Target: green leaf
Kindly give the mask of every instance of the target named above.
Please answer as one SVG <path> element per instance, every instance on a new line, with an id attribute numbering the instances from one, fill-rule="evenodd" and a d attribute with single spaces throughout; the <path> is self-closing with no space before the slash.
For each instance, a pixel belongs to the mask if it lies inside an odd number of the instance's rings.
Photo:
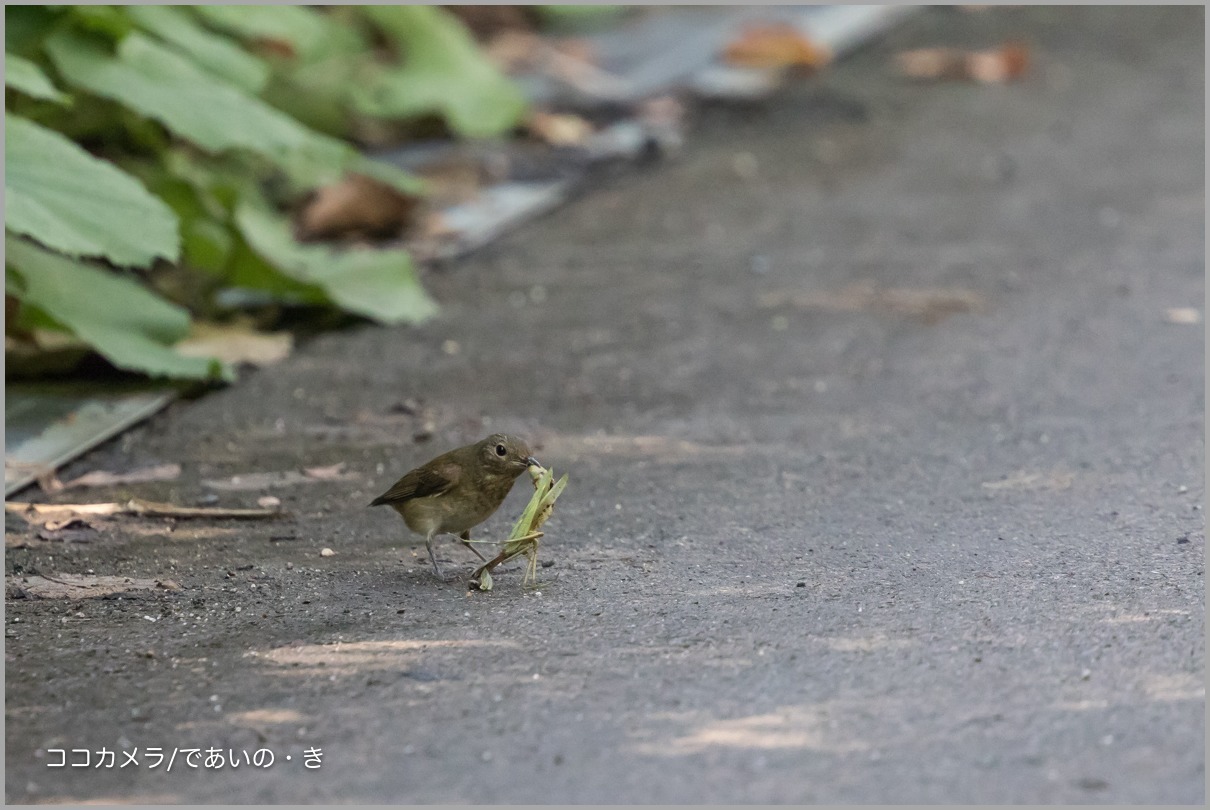
<path id="1" fill-rule="evenodd" d="M 32 97 L 56 102 L 65 105 L 70 105 L 71 98 L 57 89 L 50 80 L 35 63 L 16 55 L 5 53 L 5 85 Z"/>
<path id="2" fill-rule="evenodd" d="M 5 51 L 31 59 L 39 55 L 43 39 L 55 25 L 65 12 L 65 7 L 50 8 L 43 6 L 21 5 L 10 4 L 4 7 L 4 23 Z"/>
<path id="3" fill-rule="evenodd" d="M 117 367 L 154 376 L 201 379 L 219 376 L 230 379 L 231 370 L 210 359 L 185 357 L 176 353 L 170 345 L 184 337 L 188 331 L 189 317 L 186 311 L 158 297 L 137 282 L 48 251 L 21 239 L 5 236 L 6 263 L 19 277 L 19 283 L 9 283 L 6 271 L 6 289 L 20 299 L 24 305 L 34 308 L 93 347 Z"/>
<path id="4" fill-rule="evenodd" d="M 146 266 L 159 256 L 174 261 L 179 255 L 177 220 L 170 209 L 132 177 L 111 164 L 93 157 L 63 136 L 20 117 L 6 114 L 5 164 L 6 228 L 30 236 L 43 244 L 73 256 L 103 256 L 120 265 Z"/>
<path id="5" fill-rule="evenodd" d="M 217 81 L 189 61 L 140 34 L 132 34 L 121 41 L 116 58 L 92 40 L 64 30 L 48 39 L 45 47 L 62 75 L 69 81 L 96 94 L 119 102 L 153 119 L 206 150 L 214 152 L 242 147 L 265 153 L 300 147 L 311 134 L 289 118 L 229 84 Z"/>
<path id="6" fill-rule="evenodd" d="M 258 94 L 265 88 L 270 73 L 268 65 L 262 60 L 250 54 L 227 37 L 209 31 L 198 24 L 191 15 L 176 7 L 145 5 L 126 7 L 126 12 L 137 25 L 188 54 L 199 67 L 250 94 Z"/>
<path id="7" fill-rule="evenodd" d="M 288 169 L 323 176 L 316 168 L 324 169 L 331 180 L 339 176 L 352 154 L 351 148 L 339 141 L 314 133 L 260 100 L 206 73 L 188 60 L 136 32 L 122 39 L 116 58 L 88 38 L 64 31 L 49 38 L 45 46 L 60 73 L 70 82 L 103 97 L 113 99 L 160 123 L 176 134 L 211 152 L 242 148 L 264 155 Z"/>
<path id="8" fill-rule="evenodd" d="M 260 201 L 244 201 L 236 210 L 236 222 L 249 246 L 284 275 L 297 282 L 321 288 L 329 299 L 346 310 L 385 323 L 420 322 L 435 314 L 436 305 L 419 284 L 410 255 L 403 249 L 336 249 L 321 245 L 303 245 L 294 240 L 289 222 L 271 211 Z"/>
<path id="9" fill-rule="evenodd" d="M 365 85 L 354 89 L 354 107 L 364 114 L 385 118 L 407 118 L 433 113 L 442 114 L 453 130 L 469 137 L 494 136 L 507 131 L 519 123 L 526 110 L 526 102 L 519 88 L 488 61 L 463 25 L 451 14 L 440 8 L 428 6 L 365 6 L 364 11 L 401 50 L 403 66 L 379 74 Z"/>
<path id="10" fill-rule="evenodd" d="M 134 28 L 134 23 L 117 7 L 110 5 L 81 5 L 68 5 L 69 14 L 84 28 L 104 35 L 114 40 L 119 40 L 131 32 Z"/>
<path id="11" fill-rule="evenodd" d="M 149 189 L 168 204 L 179 219 L 182 244 L 182 260 L 190 266 L 207 270 L 216 274 L 221 273 L 226 267 L 233 250 L 234 238 L 228 225 L 221 221 L 227 218 L 225 210 L 214 201 L 203 197 L 204 192 L 200 191 L 187 181 L 171 174 L 159 165 L 142 166 L 140 174 Z"/>
<path id="12" fill-rule="evenodd" d="M 366 45 L 352 28 L 312 9 L 300 6 L 230 5 L 202 5 L 193 9 L 207 24 L 253 42 L 264 40 L 287 44 L 299 60 L 311 61 L 325 58 L 334 54 L 366 50 Z"/>

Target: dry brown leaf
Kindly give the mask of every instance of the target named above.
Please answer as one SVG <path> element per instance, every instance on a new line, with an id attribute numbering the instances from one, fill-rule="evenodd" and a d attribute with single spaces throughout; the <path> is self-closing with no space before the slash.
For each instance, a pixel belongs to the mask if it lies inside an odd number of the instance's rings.
<path id="1" fill-rule="evenodd" d="M 486 55 L 503 71 L 514 75 L 526 72 L 535 72 L 559 81 L 588 96 L 604 98 L 623 98 L 628 94 L 629 84 L 622 78 L 599 67 L 596 63 L 597 56 L 594 46 L 584 40 L 572 38 L 551 42 L 530 32 L 506 31 L 493 38 L 486 47 Z"/>
<path id="2" fill-rule="evenodd" d="M 483 187 L 506 178 L 508 174 L 507 160 L 489 163 L 480 157 L 460 152 L 441 157 L 425 164 L 414 172 L 426 182 L 427 194 L 423 211 L 433 211 L 475 200 L 480 196 Z"/>
<path id="3" fill-rule="evenodd" d="M 1195 308 L 1187 307 L 1180 307 L 1176 308 L 1170 308 L 1165 311 L 1164 319 L 1168 324 L 1185 325 L 1195 325 L 1200 323 L 1202 319 L 1200 311 Z"/>
<path id="4" fill-rule="evenodd" d="M 310 478 L 321 480 L 340 480 L 348 478 L 343 471 L 346 466 L 346 462 L 340 462 L 336 464 L 324 467 L 318 467 L 304 468 L 304 474 Z"/>
<path id="5" fill-rule="evenodd" d="M 801 309 L 820 309 L 836 311 L 881 311 L 918 317 L 931 324 L 946 316 L 958 313 L 983 311 L 986 307 L 986 300 L 978 293 L 962 288 L 878 288 L 871 282 L 866 281 L 853 284 L 834 292 L 823 291 L 813 292 L 771 292 L 760 295 L 757 302 L 764 307 L 772 308 L 786 305 Z"/>
<path id="6" fill-rule="evenodd" d="M 590 122 L 578 115 L 546 112 L 535 109 L 530 115 L 526 123 L 526 127 L 530 134 L 553 146 L 581 146 L 593 134 L 594 128 Z"/>
<path id="7" fill-rule="evenodd" d="M 294 470 L 246 473 L 232 476 L 226 479 L 207 479 L 202 481 L 203 486 L 212 489 L 224 491 L 257 491 L 281 487 L 312 483 L 320 481 L 352 480 L 358 477 L 355 473 L 344 473 L 345 462 L 333 466 L 310 468 L 302 471 Z"/>
<path id="8" fill-rule="evenodd" d="M 513 73 L 535 67 L 543 48 L 547 47 L 541 38 L 531 31 L 506 30 L 493 37 L 484 47 L 484 55 L 505 73 Z"/>
<path id="9" fill-rule="evenodd" d="M 247 363 L 256 366 L 265 366 L 273 364 L 289 356 L 293 346 L 293 336 L 288 332 L 265 333 L 257 331 L 249 320 L 237 320 L 223 324 L 200 321 L 192 322 L 189 336 L 175 345 L 176 351 L 182 355 L 194 357 L 214 357 L 226 363 L 235 364 Z"/>
<path id="10" fill-rule="evenodd" d="M 43 490 L 50 492 L 77 488 L 114 486 L 126 484 L 176 480 L 181 475 L 181 465 L 171 463 L 140 468 L 124 473 L 116 473 L 105 471 L 93 471 L 66 482 L 59 482 L 55 479 L 44 482 L 52 488 Z"/>
<path id="11" fill-rule="evenodd" d="M 1023 491 L 1045 489 L 1058 491 L 1068 489 L 1075 479 L 1073 473 L 1062 471 L 1054 471 L 1046 473 L 1036 472 L 1028 473 L 1021 471 L 1001 480 L 981 483 L 982 488 L 989 491 Z"/>
<path id="12" fill-rule="evenodd" d="M 319 189 L 300 213 L 298 219 L 298 236 L 303 241 L 349 237 L 388 238 L 398 236 L 411 221 L 412 215 L 419 202 L 417 198 L 404 194 L 392 187 L 364 175 L 350 174 L 339 182 Z"/>
<path id="13" fill-rule="evenodd" d="M 723 60 L 734 67 L 766 69 L 796 67 L 815 69 L 826 65 L 832 58 L 830 50 L 824 46 L 811 41 L 792 25 L 783 23 L 752 26 L 745 29 L 724 48 Z"/>
<path id="14" fill-rule="evenodd" d="M 50 599 L 60 598 L 73 599 L 92 598 L 133 591 L 181 591 L 181 586 L 171 579 L 149 579 L 115 576 L 103 576 L 64 574 L 52 575 L 9 576 L 6 581 L 6 597 L 10 599 L 21 598 Z"/>
<path id="15" fill-rule="evenodd" d="M 901 52 L 895 56 L 901 74 L 915 79 L 932 80 L 944 79 L 957 80 L 971 80 L 986 83 L 1003 83 L 1021 78 L 1029 69 L 1031 59 L 1029 48 L 1022 43 L 1011 42 L 994 49 L 979 51 L 972 51 L 950 48 L 927 48 Z"/>

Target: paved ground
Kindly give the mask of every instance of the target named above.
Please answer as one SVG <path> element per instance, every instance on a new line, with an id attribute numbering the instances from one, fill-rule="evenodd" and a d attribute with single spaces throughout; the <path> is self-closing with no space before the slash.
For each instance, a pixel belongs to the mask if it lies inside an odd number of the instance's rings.
<path id="1" fill-rule="evenodd" d="M 183 592 L 80 602 L 12 600 L 6 606 L 8 802 L 83 800 L 490 802 L 1204 802 L 1204 328 L 1164 323 L 1165 309 L 1204 302 L 1203 9 L 1071 8 L 926 13 L 882 43 L 766 108 L 705 113 L 681 161 L 619 180 L 427 283 L 444 304 L 443 317 L 419 329 L 362 328 L 312 341 L 285 364 L 167 414 L 78 464 L 76 470 L 181 461 L 182 480 L 123 492 L 192 503 L 208 494 L 202 480 L 346 461 L 351 478 L 274 489 L 294 517 L 274 524 L 120 522 L 91 545 L 34 544 L 6 553 L 7 570 L 172 577 Z M 499 427 L 524 431 L 572 482 L 549 526 L 540 593 L 520 589 L 520 571 L 499 575 L 491 595 L 435 583 L 395 514 L 362 506 L 409 467 L 452 445 Z M 942 42 L 987 44 L 1018 35 L 1036 45 L 1038 72 L 1015 86 L 907 85 L 888 73 L 894 49 Z M 46 748 L 273 748 L 273 768 L 208 771 L 134 769 L 47 769 Z M 871 308 L 854 284 L 967 291 L 982 310 L 922 317 Z M 436 434 L 422 445 L 411 441 L 421 419 L 391 409 L 409 396 L 432 408 Z M 523 505 L 524 484 L 489 526 L 498 534 Z M 323 749 L 323 768 L 309 772 L 299 762 L 307 746 Z M 221 493 L 222 503 L 251 505 L 264 491 Z M 443 556 L 470 569 L 465 551 L 448 543 Z"/>

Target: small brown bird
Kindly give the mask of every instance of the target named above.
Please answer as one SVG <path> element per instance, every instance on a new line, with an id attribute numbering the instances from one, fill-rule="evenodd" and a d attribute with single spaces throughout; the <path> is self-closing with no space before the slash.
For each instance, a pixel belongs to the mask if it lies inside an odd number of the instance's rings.
<path id="1" fill-rule="evenodd" d="M 406 474 L 385 493 L 372 501 L 370 506 L 388 504 L 401 515 L 408 528 L 426 537 L 426 547 L 436 575 L 445 580 L 432 549 L 433 536 L 453 533 L 481 559 L 486 559 L 470 543 L 470 529 L 486 520 L 500 507 L 519 475 L 532 465 L 542 466 L 532 456 L 526 443 L 521 439 L 503 434 L 493 434 L 476 443 L 457 448 L 435 458 Z"/>

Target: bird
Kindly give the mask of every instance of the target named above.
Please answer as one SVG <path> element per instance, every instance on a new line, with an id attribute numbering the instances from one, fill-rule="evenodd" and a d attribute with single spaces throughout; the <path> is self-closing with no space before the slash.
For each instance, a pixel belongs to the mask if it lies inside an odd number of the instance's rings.
<path id="1" fill-rule="evenodd" d="M 368 506 L 389 505 L 398 512 L 410 530 L 425 537 L 426 548 L 436 576 L 446 582 L 434 553 L 432 543 L 434 537 L 443 534 L 457 535 L 463 544 L 484 561 L 483 555 L 470 544 L 470 530 L 487 519 L 500 507 L 518 477 L 531 466 L 541 467 L 524 440 L 507 434 L 495 433 L 471 444 L 449 451 L 408 472 L 384 493 L 373 500 Z"/>

